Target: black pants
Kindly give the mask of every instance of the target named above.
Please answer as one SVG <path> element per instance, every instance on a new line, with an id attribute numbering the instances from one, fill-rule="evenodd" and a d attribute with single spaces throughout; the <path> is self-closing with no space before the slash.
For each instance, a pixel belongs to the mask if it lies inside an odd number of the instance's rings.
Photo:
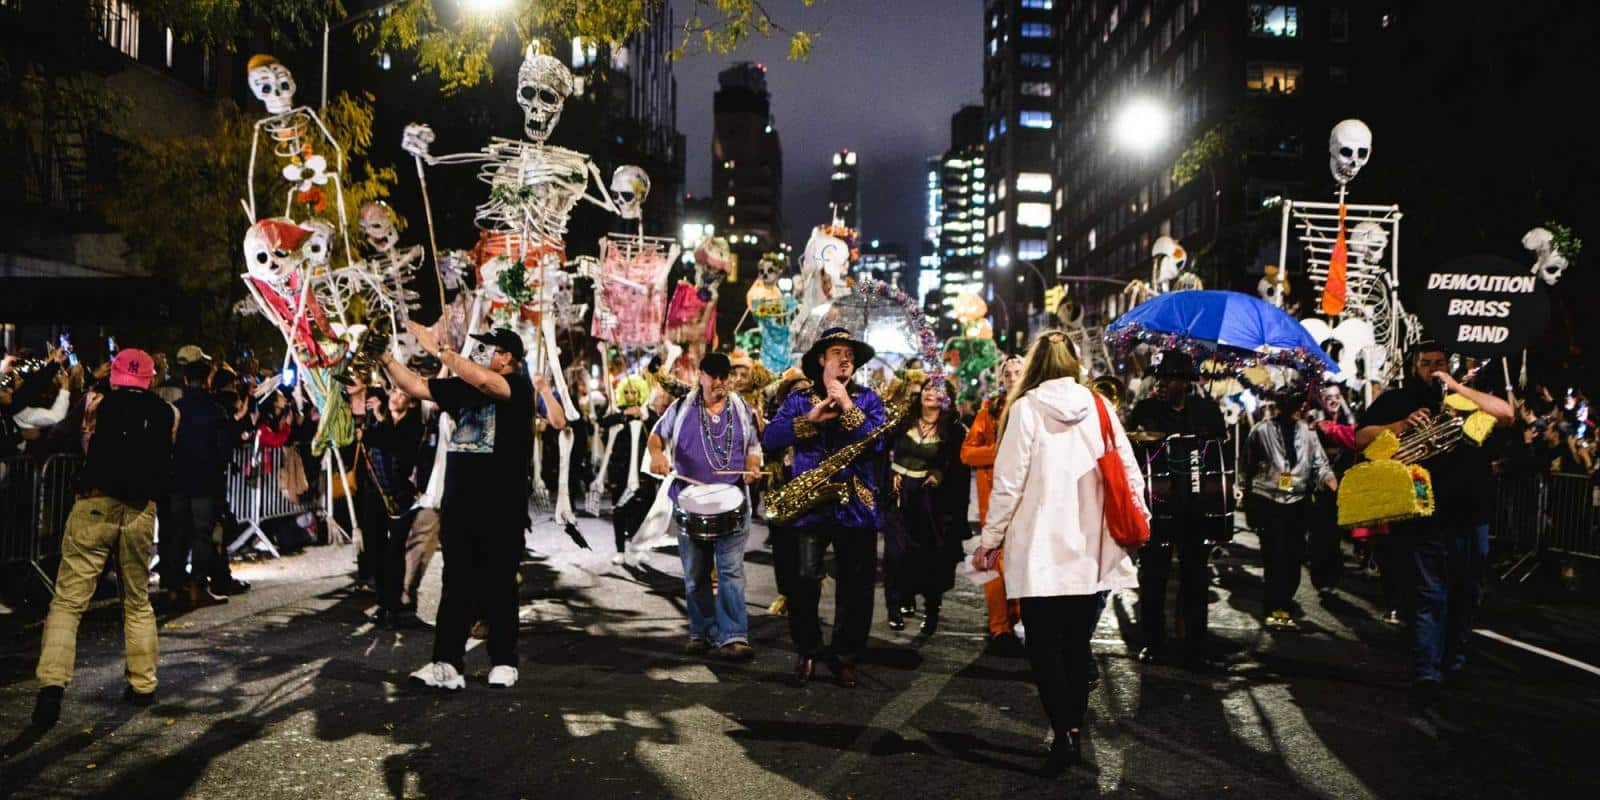
<path id="1" fill-rule="evenodd" d="M 1313 585 L 1319 590 L 1336 588 L 1343 575 L 1345 567 L 1342 543 L 1346 537 L 1346 530 L 1337 524 L 1336 496 L 1333 492 L 1319 491 L 1310 502 L 1307 519 L 1310 537 L 1307 556 L 1310 575 Z"/>
<path id="2" fill-rule="evenodd" d="M 790 632 L 797 651 L 804 656 L 833 659 L 843 663 L 855 663 L 865 649 L 872 621 L 874 580 L 876 572 L 877 532 L 869 528 L 840 528 L 829 526 L 809 526 L 793 529 L 792 543 L 795 559 L 795 575 L 789 586 L 788 599 Z M 820 604 L 823 553 L 830 545 L 834 548 L 836 589 L 836 616 L 831 646 L 824 650 L 818 610 Z"/>
<path id="3" fill-rule="evenodd" d="M 183 588 L 190 575 L 203 586 L 214 573 L 219 555 L 211 537 L 220 512 L 222 501 L 218 496 L 172 494 L 159 510 L 159 570 L 162 588 L 173 592 Z M 186 566 L 191 569 L 186 575 Z"/>
<path id="4" fill-rule="evenodd" d="M 525 521 L 504 517 L 496 524 L 479 510 L 466 506 L 441 508 L 441 543 L 444 555 L 442 594 L 436 623 L 433 660 L 451 663 L 462 670 L 466 641 L 475 617 L 480 611 L 489 630 L 488 653 L 491 665 L 516 667 L 517 663 L 518 610 L 516 576 L 524 544 L 523 535 Z"/>
<path id="5" fill-rule="evenodd" d="M 1304 561 L 1307 539 L 1307 501 L 1302 500 L 1292 503 L 1280 503 L 1258 496 L 1261 526 L 1259 533 L 1263 561 L 1264 583 L 1264 613 L 1291 610 L 1301 579 L 1301 568 Z"/>
<path id="6" fill-rule="evenodd" d="M 1027 632 L 1026 650 L 1045 712 L 1058 738 L 1067 731 L 1081 729 L 1087 710 L 1091 658 L 1090 641 L 1102 607 L 1098 594 L 1044 597 L 1025 597 L 1020 599 L 1021 617 Z"/>
<path id="7" fill-rule="evenodd" d="M 768 545 L 772 552 L 774 573 L 778 594 L 787 597 L 790 593 L 795 576 L 797 556 L 795 541 L 795 529 L 787 526 L 768 523 Z"/>
<path id="8" fill-rule="evenodd" d="M 375 582 L 380 609 L 392 614 L 404 610 L 401 600 L 405 577 L 405 558 L 406 544 L 415 515 L 413 510 L 391 519 L 385 515 L 380 524 L 372 528 L 363 527 L 363 534 L 366 538 L 366 546 L 373 551 L 373 563 L 375 570 Z"/>
<path id="9" fill-rule="evenodd" d="M 1208 559 L 1211 547 L 1197 525 L 1192 529 L 1183 529 L 1187 522 L 1155 520 L 1153 525 L 1151 541 L 1140 550 L 1138 570 L 1139 584 L 1139 621 L 1145 647 L 1160 648 L 1166 641 L 1166 587 L 1175 550 L 1179 564 L 1178 600 L 1184 639 L 1184 657 L 1193 659 L 1205 657 L 1210 575 Z"/>
<path id="10" fill-rule="evenodd" d="M 626 504 L 614 505 L 612 518 L 616 551 L 620 553 L 624 552 L 628 540 L 637 532 L 654 500 L 659 482 L 641 477 L 637 488 Z M 626 490 L 624 486 L 614 487 L 613 494 L 614 504 L 618 501 Z"/>

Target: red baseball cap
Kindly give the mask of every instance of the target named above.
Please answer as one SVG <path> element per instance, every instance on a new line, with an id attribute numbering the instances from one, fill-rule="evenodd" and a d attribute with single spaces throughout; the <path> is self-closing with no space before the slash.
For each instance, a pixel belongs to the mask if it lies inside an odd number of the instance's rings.
<path id="1" fill-rule="evenodd" d="M 111 366 L 110 382 L 113 388 L 148 388 L 154 376 L 154 363 L 152 358 L 142 350 L 127 348 L 118 351 Z"/>

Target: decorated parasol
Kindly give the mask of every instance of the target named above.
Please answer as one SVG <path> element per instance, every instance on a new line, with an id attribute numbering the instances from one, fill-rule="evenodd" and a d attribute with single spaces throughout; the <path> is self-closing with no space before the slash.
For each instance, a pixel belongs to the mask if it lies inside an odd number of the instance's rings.
<path id="1" fill-rule="evenodd" d="M 1321 369 L 1336 372 L 1340 369 L 1305 328 L 1290 314 L 1257 297 L 1231 291 L 1193 290 L 1161 294 L 1136 306 L 1107 327 L 1107 342 L 1114 356 L 1122 360 L 1139 344 L 1188 352 L 1198 362 L 1207 358 L 1241 367 L 1270 365 L 1294 368 L 1303 375 L 1320 374 Z"/>
<path id="2" fill-rule="evenodd" d="M 903 295 L 897 297 L 898 289 L 871 279 L 857 280 L 854 291 L 811 309 L 800 322 L 791 343 L 791 350 L 796 358 L 805 353 L 823 331 L 837 326 L 848 329 L 874 348 L 880 356 L 908 356 L 922 354 L 925 349 L 917 333 L 926 327 L 926 319 L 913 319 L 913 314 L 920 314 L 914 303 L 908 305 Z"/>

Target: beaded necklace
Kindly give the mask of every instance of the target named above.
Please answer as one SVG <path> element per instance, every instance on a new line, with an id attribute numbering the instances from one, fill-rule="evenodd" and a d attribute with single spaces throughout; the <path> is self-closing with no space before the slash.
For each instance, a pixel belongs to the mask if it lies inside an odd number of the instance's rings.
<path id="1" fill-rule="evenodd" d="M 733 413 L 728 413 L 720 431 L 713 427 L 713 422 L 723 419 L 723 415 L 712 416 L 702 401 L 697 404 L 699 414 L 701 438 L 708 462 L 712 469 L 718 471 L 727 471 L 733 462 Z M 724 412 L 731 410 L 725 406 Z"/>

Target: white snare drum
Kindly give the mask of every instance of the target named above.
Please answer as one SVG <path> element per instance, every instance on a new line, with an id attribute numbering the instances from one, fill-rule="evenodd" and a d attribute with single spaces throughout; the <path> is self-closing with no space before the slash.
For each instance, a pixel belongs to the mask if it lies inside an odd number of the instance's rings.
<path id="1" fill-rule="evenodd" d="M 679 532 L 694 540 L 713 541 L 735 534 L 743 528 L 745 519 L 746 493 L 741 487 L 729 484 L 708 484 L 684 487 L 679 493 L 672 517 Z"/>

